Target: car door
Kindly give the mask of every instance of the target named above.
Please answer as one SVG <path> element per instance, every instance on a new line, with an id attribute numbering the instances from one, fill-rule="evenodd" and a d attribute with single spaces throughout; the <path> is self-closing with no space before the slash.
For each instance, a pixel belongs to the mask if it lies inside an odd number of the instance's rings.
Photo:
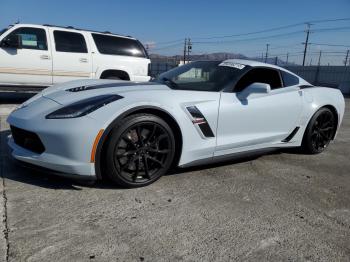
<path id="1" fill-rule="evenodd" d="M 245 150 L 263 148 L 279 143 L 289 135 L 296 127 L 302 108 L 302 100 L 298 85 L 283 87 L 281 76 L 279 71 L 268 68 L 253 68 L 244 75 L 237 83 L 233 92 L 222 92 L 219 109 L 217 137 L 217 145 L 215 155 L 220 155 L 238 152 Z M 244 91 L 246 87 L 253 83 L 268 83 L 271 88 L 271 92 L 245 94 Z"/>
<path id="2" fill-rule="evenodd" d="M 91 52 L 88 47 L 86 39 L 83 33 L 79 32 L 74 32 L 62 29 L 63 30 L 59 30 L 54 28 L 50 28 L 50 35 L 53 40 L 53 48 L 52 52 L 53 60 L 53 82 L 58 83 L 77 79 L 92 78 L 92 65 Z"/>
<path id="3" fill-rule="evenodd" d="M 52 65 L 50 45 L 47 36 L 47 31 L 45 27 L 16 27 L 11 31 L 7 32 L 3 37 L 0 48 L 0 83 L 5 84 L 44 86 L 52 85 Z M 10 45 L 10 39 L 14 40 L 18 39 L 16 45 Z"/>

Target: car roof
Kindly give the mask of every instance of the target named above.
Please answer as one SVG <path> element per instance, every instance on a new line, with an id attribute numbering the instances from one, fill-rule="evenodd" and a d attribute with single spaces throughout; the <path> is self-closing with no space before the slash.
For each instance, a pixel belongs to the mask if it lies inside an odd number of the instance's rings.
<path id="1" fill-rule="evenodd" d="M 23 27 L 23 26 L 30 27 L 49 27 L 58 29 L 62 29 L 76 31 L 83 31 L 92 33 L 96 33 L 100 34 L 107 35 L 115 36 L 125 38 L 136 40 L 137 40 L 136 38 L 119 34 L 115 34 L 108 31 L 97 31 L 86 29 L 76 28 L 72 26 L 62 26 L 46 24 L 41 25 L 39 24 L 33 24 L 21 23 L 17 23 L 9 26 L 20 27 L 18 26 Z"/>
<path id="2" fill-rule="evenodd" d="M 266 67 L 278 69 L 286 71 L 289 71 L 281 67 L 274 65 L 266 63 L 256 61 L 252 60 L 240 59 L 229 59 L 222 61 L 225 62 L 236 63 L 253 67 Z"/>
<path id="3" fill-rule="evenodd" d="M 252 67 L 262 67 L 275 69 L 287 72 L 299 78 L 300 83 L 310 85 L 310 83 L 296 74 L 282 67 L 278 67 L 280 66 L 265 63 L 252 60 L 240 59 L 229 59 L 222 61 L 224 62 L 235 63 L 244 65 Z"/>

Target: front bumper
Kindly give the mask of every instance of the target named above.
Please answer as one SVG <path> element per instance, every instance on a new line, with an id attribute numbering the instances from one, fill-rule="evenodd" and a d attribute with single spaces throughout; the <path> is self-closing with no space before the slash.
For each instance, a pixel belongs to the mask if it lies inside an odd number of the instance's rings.
<path id="1" fill-rule="evenodd" d="M 87 116 L 73 119 L 46 119 L 45 116 L 61 106 L 57 103 L 47 98 L 40 98 L 34 103 L 15 111 L 8 117 L 7 122 L 13 127 L 25 130 L 36 134 L 40 139 L 45 148 L 44 152 L 40 153 L 29 150 L 15 143 L 11 134 L 9 137 L 8 144 L 12 150 L 12 156 L 16 159 L 20 161 L 66 174 L 70 174 L 78 176 L 83 176 L 93 180 L 96 177 L 95 172 L 95 164 L 91 162 L 91 154 L 94 141 L 100 129 L 100 124 L 95 120 Z"/>

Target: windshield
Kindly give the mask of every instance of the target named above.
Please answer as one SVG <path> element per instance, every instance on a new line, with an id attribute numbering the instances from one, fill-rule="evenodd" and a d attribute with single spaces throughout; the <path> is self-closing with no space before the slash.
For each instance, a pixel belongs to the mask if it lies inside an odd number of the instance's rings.
<path id="1" fill-rule="evenodd" d="M 165 84 L 173 89 L 203 91 L 219 91 L 226 87 L 228 84 L 233 83 L 247 70 L 247 66 L 240 64 L 228 62 L 214 61 L 196 61 L 173 69 L 160 75 L 155 81 Z"/>

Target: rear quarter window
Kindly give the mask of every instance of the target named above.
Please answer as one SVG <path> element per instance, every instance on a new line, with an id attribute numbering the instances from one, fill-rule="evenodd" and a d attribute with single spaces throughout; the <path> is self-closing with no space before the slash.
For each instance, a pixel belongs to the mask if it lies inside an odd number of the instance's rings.
<path id="1" fill-rule="evenodd" d="M 299 84 L 299 78 L 291 74 L 284 71 L 281 71 L 281 75 L 282 77 L 283 83 L 285 87 L 297 85 Z"/>
<path id="2" fill-rule="evenodd" d="M 139 57 L 147 57 L 147 53 L 142 45 L 138 40 L 120 37 L 107 35 L 98 34 L 92 33 L 92 36 L 98 50 L 101 54 L 116 55 L 128 56 Z"/>

